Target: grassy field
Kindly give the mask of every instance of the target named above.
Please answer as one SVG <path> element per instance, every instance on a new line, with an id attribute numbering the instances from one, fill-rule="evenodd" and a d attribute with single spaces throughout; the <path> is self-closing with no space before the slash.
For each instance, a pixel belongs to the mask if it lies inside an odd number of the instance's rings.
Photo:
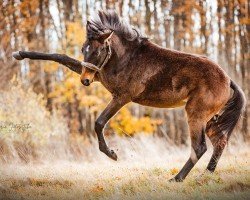
<path id="1" fill-rule="evenodd" d="M 204 170 L 211 154 L 208 152 L 204 158 L 202 158 L 183 183 L 171 183 L 167 181 L 177 173 L 184 163 L 188 156 L 188 150 L 184 148 L 174 152 L 166 152 L 154 158 L 145 151 L 146 155 L 140 156 L 141 160 L 136 157 L 126 158 L 116 162 L 106 159 L 102 154 L 97 155 L 103 158 L 94 162 L 83 162 L 61 161 L 28 164 L 12 164 L 0 166 L 0 198 L 3 199 L 99 199 L 250 199 L 250 168 L 249 164 L 250 158 L 250 154 L 247 147 L 239 151 L 239 148 L 235 148 L 227 149 L 223 156 L 215 174 L 210 174 Z"/>

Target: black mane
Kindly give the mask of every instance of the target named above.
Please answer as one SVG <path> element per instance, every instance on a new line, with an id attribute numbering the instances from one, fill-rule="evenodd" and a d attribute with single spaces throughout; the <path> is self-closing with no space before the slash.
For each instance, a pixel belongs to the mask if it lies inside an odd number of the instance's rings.
<path id="1" fill-rule="evenodd" d="M 88 39 L 98 38 L 100 35 L 109 31 L 114 31 L 116 34 L 121 36 L 130 41 L 138 40 L 139 41 L 144 38 L 139 31 L 122 20 L 115 11 L 99 11 L 98 13 L 98 17 L 87 22 L 87 35 Z"/>

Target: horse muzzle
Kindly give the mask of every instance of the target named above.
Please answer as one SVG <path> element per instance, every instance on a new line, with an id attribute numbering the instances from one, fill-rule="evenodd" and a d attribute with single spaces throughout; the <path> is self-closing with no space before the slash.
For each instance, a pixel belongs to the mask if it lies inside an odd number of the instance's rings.
<path id="1" fill-rule="evenodd" d="M 89 79 L 84 79 L 80 81 L 82 82 L 81 83 L 85 86 L 89 86 L 91 82 Z"/>

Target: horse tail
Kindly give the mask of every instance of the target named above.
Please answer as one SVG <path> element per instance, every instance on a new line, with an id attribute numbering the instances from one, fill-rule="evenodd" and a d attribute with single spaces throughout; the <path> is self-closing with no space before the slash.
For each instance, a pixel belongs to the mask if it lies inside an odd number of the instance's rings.
<path id="1" fill-rule="evenodd" d="M 213 119 L 208 122 L 207 131 L 212 129 L 216 134 L 216 138 L 219 139 L 221 136 L 226 135 L 228 141 L 230 137 L 242 114 L 245 108 L 246 104 L 246 99 L 244 93 L 240 87 L 235 83 L 231 80 L 230 85 L 234 92 L 232 96 L 228 101 L 222 111 L 222 115 L 216 115 L 219 116 L 215 119 Z"/>

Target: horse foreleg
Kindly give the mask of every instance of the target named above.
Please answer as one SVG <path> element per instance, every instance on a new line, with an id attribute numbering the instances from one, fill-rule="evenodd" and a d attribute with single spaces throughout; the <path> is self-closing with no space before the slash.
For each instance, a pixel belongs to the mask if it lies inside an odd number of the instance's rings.
<path id="1" fill-rule="evenodd" d="M 34 60 L 48 60 L 60 63 L 60 64 L 64 65 L 70 69 L 71 70 L 81 75 L 83 64 L 87 65 L 87 63 L 82 63 L 79 61 L 75 59 L 63 54 L 59 54 L 53 53 L 54 54 L 48 53 L 43 53 L 31 51 L 16 51 L 18 52 L 13 52 L 13 57 L 18 60 L 22 60 L 26 58 L 28 58 Z"/>
<path id="2" fill-rule="evenodd" d="M 113 98 L 106 108 L 105 109 L 98 118 L 95 123 L 95 131 L 97 135 L 99 144 L 99 147 L 100 151 L 104 153 L 109 157 L 114 160 L 117 160 L 117 156 L 115 152 L 112 150 L 110 150 L 105 141 L 104 135 L 103 134 L 103 130 L 105 126 L 112 117 L 129 101 L 125 101 L 125 99 L 119 99 Z"/>

